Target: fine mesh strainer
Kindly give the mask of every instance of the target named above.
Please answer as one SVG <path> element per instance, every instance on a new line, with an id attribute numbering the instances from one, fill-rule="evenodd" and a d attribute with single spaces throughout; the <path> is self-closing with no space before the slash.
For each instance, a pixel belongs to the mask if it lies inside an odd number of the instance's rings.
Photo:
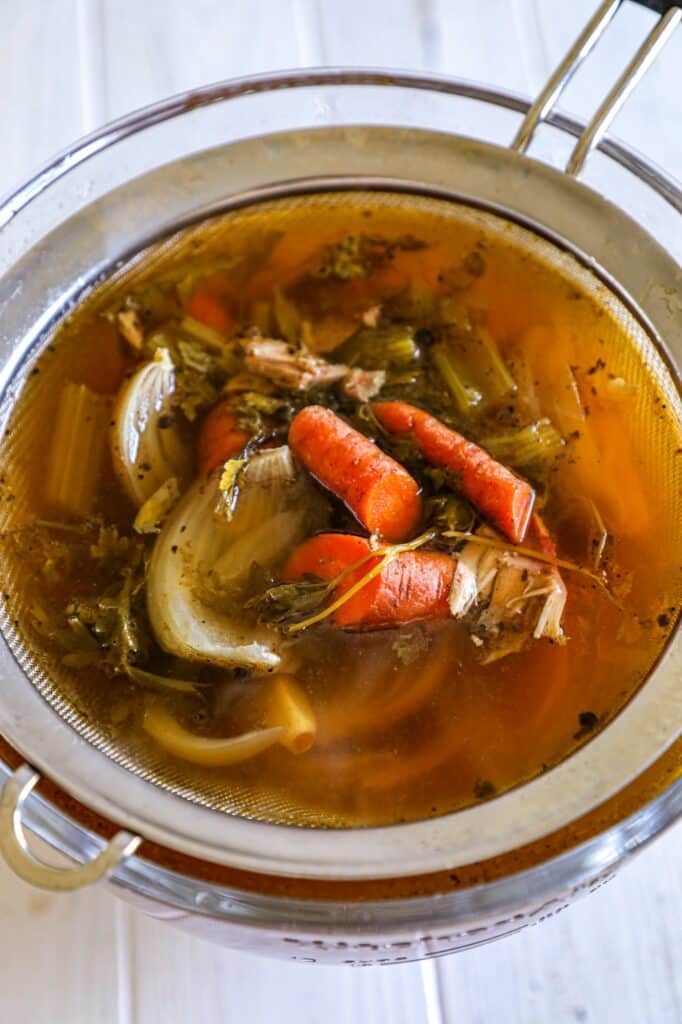
<path id="1" fill-rule="evenodd" d="M 67 311 L 103 278 L 105 283 L 85 301 L 96 304 L 149 266 L 127 259 L 152 245 L 156 265 L 173 255 L 177 232 L 212 214 L 218 235 L 256 204 L 271 203 L 273 216 L 284 216 L 291 204 L 332 202 L 340 190 L 360 201 L 367 190 L 380 202 L 421 204 L 455 218 L 469 218 L 529 250 L 595 297 L 628 332 L 638 354 L 627 374 L 652 373 L 677 421 L 682 424 L 678 369 L 682 355 L 679 267 L 671 255 L 622 210 L 575 179 L 634 83 L 682 17 L 681 9 L 671 6 L 580 138 L 564 174 L 523 154 L 542 118 L 575 135 L 576 124 L 549 112 L 562 87 L 620 5 L 604 4 L 524 120 L 510 149 L 450 133 L 449 112 L 457 97 L 476 96 L 510 110 L 528 107 L 519 100 L 458 83 L 399 74 L 317 72 L 217 86 L 165 103 L 111 126 L 50 166 L 0 207 L 6 271 L 0 281 L 3 419 L 7 419 L 22 388 L 29 387 L 37 404 L 50 376 L 28 382 L 29 365 Z M 26 759 L 3 789 L 0 846 L 15 870 L 36 884 L 69 889 L 116 869 L 114 878 L 127 890 L 221 922 L 230 937 L 239 918 L 257 932 L 280 933 L 287 919 L 298 933 L 336 935 L 336 950 L 348 945 L 342 934 L 417 935 L 417 954 L 470 944 L 472 923 L 485 918 L 486 936 L 511 929 L 511 910 L 577 886 L 622 856 L 626 825 L 521 876 L 512 872 L 574 845 L 573 823 L 611 799 L 614 813 L 596 831 L 621 822 L 623 805 L 614 797 L 676 743 L 682 711 L 682 650 L 676 633 L 641 691 L 602 734 L 548 774 L 495 800 L 442 818 L 386 828 L 315 829 L 271 824 L 267 793 L 258 800 L 199 775 L 178 774 L 146 752 L 108 736 L 55 665 L 37 666 L 22 642 L 20 624 L 2 622 L 0 729 L 8 744 L 7 762 Z M 676 185 L 615 142 L 602 143 L 611 159 L 647 181 L 656 223 L 658 197 L 682 212 L 682 199 Z M 29 859 L 20 824 L 25 819 L 82 865 L 60 873 Z M 13 477 L 16 502 L 0 511 L 0 528 L 19 522 L 23 511 L 21 434 L 6 442 L 7 470 Z M 636 832 L 639 843 L 678 812 L 674 786 L 640 812 Z M 41 773 L 81 804 L 71 815 L 93 814 L 86 832 L 57 809 L 64 797 L 26 799 Z M 655 421 L 640 407 L 636 414 L 661 476 L 679 473 Z M 449 893 L 468 864 L 502 864 L 499 883 L 463 893 Z M 3 567 L 3 588 L 10 590 L 22 567 L 8 556 Z M 671 522 L 680 523 L 680 486 L 665 486 L 676 506 L 667 512 Z M 98 836 L 112 834 L 102 818 L 125 828 L 104 850 Z M 360 911 L 337 902 L 383 895 Z M 423 893 L 439 894 L 416 902 L 388 896 Z M 524 861 L 511 854 L 534 844 L 537 853 Z M 290 97 L 291 88 L 300 99 L 293 124 Z M 438 921 L 440 944 L 424 938 Z M 192 119 L 192 132 L 176 129 L 184 117 Z M 324 98 L 325 126 L 315 121 Z M 230 878 L 228 891 L 215 880 Z"/>
<path id="2" fill-rule="evenodd" d="M 654 494 L 663 496 L 662 521 L 682 526 L 678 464 L 673 453 L 682 440 L 670 427 L 669 419 L 650 415 L 655 402 L 662 401 L 682 423 L 682 405 L 667 367 L 641 320 L 602 281 L 571 254 L 525 228 L 480 208 L 414 194 L 411 190 L 389 192 L 344 189 L 337 192 L 304 192 L 269 201 L 255 202 L 178 233 L 149 248 L 104 281 L 81 305 L 68 327 L 71 335 L 80 319 L 81 323 L 123 300 L 135 286 L 171 272 L 178 261 L 218 258 L 239 244 L 234 241 L 254 221 L 284 235 L 300 213 L 323 210 L 376 207 L 399 212 L 406 208 L 450 225 L 463 224 L 489 239 L 501 236 L 507 248 L 514 248 L 558 273 L 580 293 L 590 297 L 604 314 L 599 333 L 607 346 L 609 369 L 614 376 L 627 380 L 639 396 L 632 410 L 632 434 L 636 450 L 647 450 L 653 463 L 649 479 Z M 97 680 L 91 685 L 64 667 L 58 656 L 36 660 L 22 635 L 22 625 L 29 620 L 32 594 L 27 598 L 20 585 L 25 571 L 20 550 L 7 545 L 4 550 L 4 585 L 6 616 L 5 631 L 13 653 L 44 698 L 77 732 L 119 764 L 171 792 L 209 808 L 266 821 L 301 825 L 336 826 L 352 824 L 311 803 L 304 803 L 285 789 L 263 788 L 262 784 L 171 760 L 138 733 L 112 728 L 107 713 L 117 691 Z M 30 521 L 34 434 L 28 421 L 53 405 L 52 398 L 77 371 L 81 352 L 79 345 L 62 345 L 60 359 L 43 361 L 38 376 L 27 367 L 22 399 L 3 447 L 2 471 L 5 489 L 14 499 L 0 505 L 0 530 L 5 536 Z M 630 347 L 614 347 L 623 333 L 634 341 Z M 682 546 L 682 533 L 671 541 Z"/>

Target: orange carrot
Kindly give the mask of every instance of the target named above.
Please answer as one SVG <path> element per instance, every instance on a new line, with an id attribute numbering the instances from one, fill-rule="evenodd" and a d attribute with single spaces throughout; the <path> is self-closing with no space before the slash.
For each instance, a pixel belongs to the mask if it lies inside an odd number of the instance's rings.
<path id="1" fill-rule="evenodd" d="M 199 433 L 197 454 L 199 472 L 202 477 L 206 477 L 218 466 L 242 450 L 251 437 L 247 431 L 239 427 L 236 420 L 227 403 L 222 402 L 212 408 L 204 419 Z"/>
<path id="2" fill-rule="evenodd" d="M 386 402 L 373 405 L 374 412 L 384 427 L 392 433 L 410 435 L 420 447 L 425 458 L 434 465 L 447 470 L 456 476 L 460 491 L 514 543 L 521 543 L 524 539 L 536 495 L 530 485 L 494 459 L 488 453 L 424 411 L 403 402 Z"/>
<path id="3" fill-rule="evenodd" d="M 448 597 L 452 582 L 455 564 L 448 556 L 436 552 L 404 551 L 387 564 L 379 574 L 332 615 L 337 626 L 348 628 L 378 628 L 395 626 L 424 619 L 444 618 L 449 615 Z M 341 534 L 322 534 L 309 539 L 293 552 L 283 570 L 284 579 L 294 580 L 308 574 L 331 580 L 372 552 L 369 542 L 363 538 Z M 347 574 L 335 590 L 334 599 L 340 597 L 381 561 L 378 555 Z"/>
<path id="4" fill-rule="evenodd" d="M 187 301 L 185 311 L 188 316 L 225 335 L 230 334 L 234 327 L 234 318 L 225 297 L 207 287 L 203 287 L 196 292 Z"/>
<path id="5" fill-rule="evenodd" d="M 554 541 L 540 516 L 534 511 L 530 518 L 528 528 L 528 538 L 532 545 L 544 554 L 553 559 L 557 559 L 557 550 Z"/>
<path id="6" fill-rule="evenodd" d="M 365 558 L 371 550 L 369 542 L 363 537 L 347 534 L 326 533 L 317 535 L 304 542 L 292 552 L 283 569 L 283 578 L 287 580 L 295 580 L 305 575 L 314 575 L 328 581 L 338 576 L 346 569 Z M 363 565 L 366 571 L 377 561 L 369 560 Z"/>
<path id="7" fill-rule="evenodd" d="M 313 476 L 342 500 L 363 526 L 391 542 L 399 542 L 415 531 L 421 517 L 422 507 L 418 484 L 401 465 L 384 453 L 371 441 L 328 410 L 319 406 L 307 406 L 296 415 L 289 429 L 289 443 L 294 453 Z"/>

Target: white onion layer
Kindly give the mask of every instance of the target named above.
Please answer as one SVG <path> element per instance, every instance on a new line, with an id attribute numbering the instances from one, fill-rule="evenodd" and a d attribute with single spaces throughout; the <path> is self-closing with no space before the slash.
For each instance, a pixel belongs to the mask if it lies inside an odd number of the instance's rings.
<path id="1" fill-rule="evenodd" d="M 140 366 L 122 388 L 114 411 L 111 439 L 113 462 L 119 481 L 136 507 L 140 507 L 171 477 L 177 478 L 181 491 L 189 481 L 191 468 L 189 452 L 176 423 L 171 420 L 170 425 L 164 426 L 164 417 L 173 417 L 172 397 L 175 390 L 175 371 L 168 352 L 164 349 L 159 349 L 154 359 Z"/>
<path id="2" fill-rule="evenodd" d="M 248 572 L 252 561 L 267 558 L 267 563 L 275 564 L 304 536 L 307 505 L 304 492 L 310 484 L 295 470 L 288 447 L 262 451 L 251 458 L 233 518 L 229 520 L 218 513 L 220 471 L 216 471 L 208 480 L 195 482 L 172 512 L 154 546 L 147 581 L 147 602 L 151 624 L 158 641 L 165 650 L 180 657 L 226 667 L 240 666 L 260 670 L 274 669 L 280 664 L 279 639 L 276 631 L 264 626 L 251 626 L 209 607 L 201 596 L 210 574 L 231 583 L 236 582 Z M 243 548 L 258 533 L 263 540 L 263 551 L 252 547 L 248 559 L 243 556 Z M 244 528 L 243 518 L 248 518 L 247 532 Z M 262 510 L 259 518 L 256 513 L 259 504 Z"/>

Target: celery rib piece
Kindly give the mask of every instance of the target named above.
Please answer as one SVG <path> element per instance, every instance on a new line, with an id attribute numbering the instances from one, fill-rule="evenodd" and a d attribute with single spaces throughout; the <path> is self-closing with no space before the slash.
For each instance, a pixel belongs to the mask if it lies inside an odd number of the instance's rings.
<path id="1" fill-rule="evenodd" d="M 433 362 L 440 373 L 461 412 L 468 413 L 481 404 L 483 397 L 482 393 L 470 384 L 464 381 L 452 358 L 452 355 L 446 343 L 440 343 L 432 347 L 431 354 Z"/>
<path id="2" fill-rule="evenodd" d="M 483 438 L 480 443 L 492 456 L 500 461 L 516 467 L 523 467 L 533 463 L 552 459 L 559 454 L 565 443 L 561 436 L 549 419 L 543 418 L 514 432 Z"/>
<path id="3" fill-rule="evenodd" d="M 489 330 L 480 327 L 477 332 L 477 338 L 482 348 L 484 356 L 487 360 L 489 365 L 485 372 L 491 383 L 490 394 L 491 399 L 497 400 L 516 391 L 516 383 L 500 354 L 496 343 Z"/>
<path id="4" fill-rule="evenodd" d="M 336 350 L 336 356 L 351 366 L 360 366 L 366 370 L 407 367 L 415 361 L 419 353 L 414 337 L 414 332 L 411 327 L 397 324 L 385 326 L 360 328 Z"/>
<path id="5" fill-rule="evenodd" d="M 67 382 L 60 395 L 56 418 L 56 425 L 50 447 L 46 488 L 46 498 L 49 505 L 65 514 L 84 518 L 91 513 L 106 443 L 106 426 L 108 418 L 108 404 L 105 398 L 93 392 L 84 385 Z"/>
<path id="6" fill-rule="evenodd" d="M 462 413 L 470 413 L 473 409 L 495 405 L 516 391 L 516 384 L 499 352 L 494 339 L 486 328 L 478 327 L 475 332 L 458 333 L 439 342 L 431 350 L 433 363 L 439 371 Z"/>

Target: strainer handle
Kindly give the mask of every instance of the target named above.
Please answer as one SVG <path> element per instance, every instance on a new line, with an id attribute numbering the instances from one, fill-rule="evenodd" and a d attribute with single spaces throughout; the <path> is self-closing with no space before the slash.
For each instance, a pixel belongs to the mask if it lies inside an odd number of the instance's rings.
<path id="1" fill-rule="evenodd" d="M 588 123 L 576 144 L 566 166 L 566 173 L 577 177 L 589 155 L 597 146 L 618 112 L 682 20 L 682 9 L 678 4 L 659 0 L 638 0 L 646 6 L 663 14 Z M 565 87 L 603 34 L 620 7 L 623 0 L 604 0 L 549 79 L 529 110 L 511 144 L 512 149 L 522 153 L 528 148 L 538 125 L 547 117 L 559 99 Z"/>
<path id="2" fill-rule="evenodd" d="M 127 857 L 135 851 L 141 842 L 141 838 L 125 831 L 118 832 L 94 859 L 84 864 L 68 868 L 57 868 L 44 864 L 29 851 L 21 819 L 23 803 L 40 779 L 40 775 L 31 766 L 24 764 L 7 779 L 0 796 L 0 851 L 5 861 L 18 877 L 35 887 L 56 892 L 74 891 L 104 879 Z"/>

